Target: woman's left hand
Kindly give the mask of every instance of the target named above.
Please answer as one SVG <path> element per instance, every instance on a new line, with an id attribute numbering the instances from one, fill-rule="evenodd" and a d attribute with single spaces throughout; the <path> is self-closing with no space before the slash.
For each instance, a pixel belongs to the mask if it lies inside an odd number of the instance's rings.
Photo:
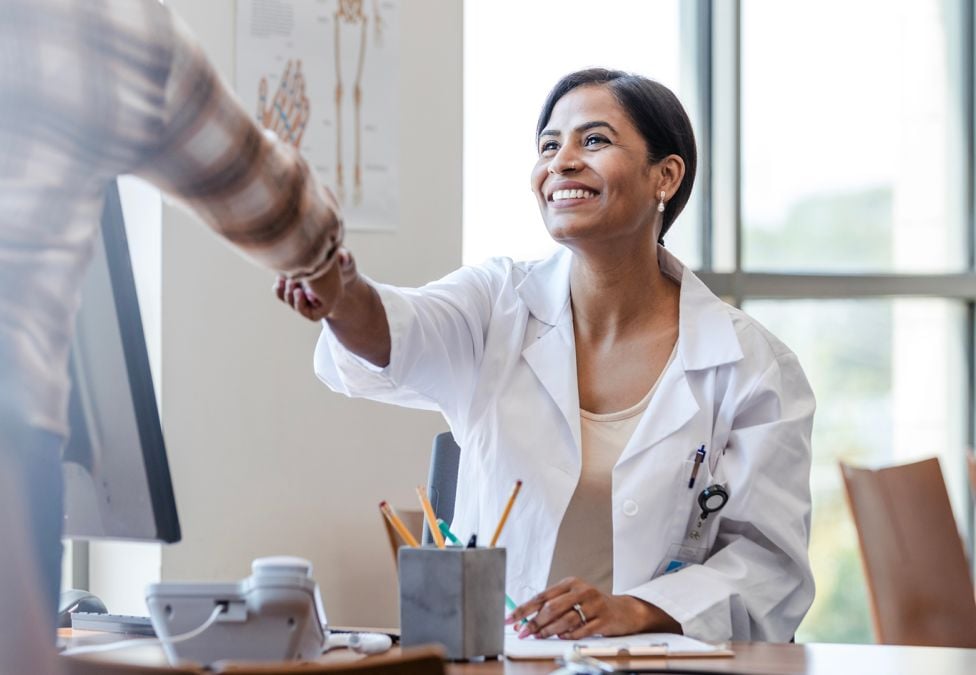
<path id="1" fill-rule="evenodd" d="M 520 630 L 519 637 L 547 638 L 554 635 L 564 639 L 576 640 L 592 635 L 614 636 L 648 632 L 682 633 L 680 624 L 662 610 L 633 596 L 604 594 L 591 585 L 577 578 L 571 577 L 561 581 L 515 609 L 505 621 L 508 625 L 532 617 Z"/>

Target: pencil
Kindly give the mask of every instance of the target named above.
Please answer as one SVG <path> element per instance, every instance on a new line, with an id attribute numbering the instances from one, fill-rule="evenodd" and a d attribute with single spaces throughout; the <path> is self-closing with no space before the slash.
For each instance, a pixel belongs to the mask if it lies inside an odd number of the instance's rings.
<path id="1" fill-rule="evenodd" d="M 419 543 L 395 513 L 390 505 L 385 500 L 380 503 L 380 509 L 383 514 L 399 534 L 406 544 L 412 547 L 419 547 Z"/>
<path id="2" fill-rule="evenodd" d="M 423 487 L 419 486 L 416 489 L 417 494 L 420 501 L 427 521 L 428 527 L 438 548 L 445 549 L 445 541 L 438 525 L 436 515 Z"/>
<path id="3" fill-rule="evenodd" d="M 514 503 L 522 485 L 522 480 L 517 480 L 510 496 L 507 502 L 499 522 L 491 539 L 489 547 L 495 547 L 503 529 Z"/>

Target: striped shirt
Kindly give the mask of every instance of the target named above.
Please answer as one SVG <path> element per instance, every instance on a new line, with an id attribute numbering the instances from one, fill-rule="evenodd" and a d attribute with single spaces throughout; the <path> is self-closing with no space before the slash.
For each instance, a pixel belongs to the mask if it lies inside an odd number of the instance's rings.
<path id="1" fill-rule="evenodd" d="M 120 173 L 138 174 L 186 204 L 217 232 L 257 262 L 296 278 L 316 277 L 330 268 L 342 239 L 342 225 L 334 198 L 319 186 L 295 150 L 264 133 L 222 81 L 184 25 L 156 0 L 0 0 L 0 415 L 61 434 L 67 434 L 68 358 L 82 280 L 93 250 L 106 186 Z"/>

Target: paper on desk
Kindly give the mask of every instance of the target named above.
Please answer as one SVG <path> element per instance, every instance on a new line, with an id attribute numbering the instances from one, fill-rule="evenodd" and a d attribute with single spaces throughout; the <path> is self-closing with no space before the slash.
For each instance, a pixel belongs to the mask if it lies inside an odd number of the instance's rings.
<path id="1" fill-rule="evenodd" d="M 730 651 L 682 635 L 659 633 L 640 634 L 622 637 L 596 637 L 573 641 L 555 638 L 541 639 L 529 638 L 519 639 L 516 633 L 506 629 L 504 653 L 506 657 L 514 660 L 523 659 L 551 659 L 563 656 L 575 645 L 579 645 L 584 652 L 596 656 L 610 657 L 625 649 L 634 657 L 645 656 L 692 657 L 725 656 L 732 655 Z"/>

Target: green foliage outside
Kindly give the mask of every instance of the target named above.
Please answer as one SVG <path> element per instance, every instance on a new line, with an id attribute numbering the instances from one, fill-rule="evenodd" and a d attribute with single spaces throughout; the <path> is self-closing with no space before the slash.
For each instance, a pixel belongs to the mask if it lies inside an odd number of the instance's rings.
<path id="1" fill-rule="evenodd" d="M 750 271 L 817 272 L 845 272 L 860 273 L 890 271 L 893 263 L 892 243 L 893 197 L 891 187 L 884 186 L 854 192 L 821 194 L 797 202 L 783 221 L 772 227 L 746 222 L 743 246 L 743 266 Z"/>

